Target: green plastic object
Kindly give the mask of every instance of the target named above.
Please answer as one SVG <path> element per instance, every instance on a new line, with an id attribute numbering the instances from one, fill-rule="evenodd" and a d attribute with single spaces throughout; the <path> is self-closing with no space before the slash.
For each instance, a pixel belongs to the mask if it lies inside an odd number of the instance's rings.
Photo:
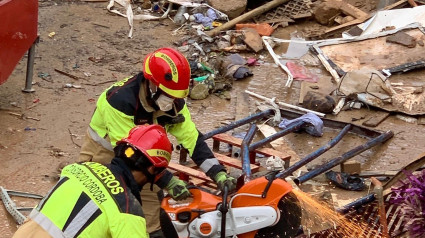
<path id="1" fill-rule="evenodd" d="M 202 63 L 198 63 L 198 67 L 204 69 L 202 70 L 207 71 L 211 73 L 212 74 L 214 74 L 214 71 L 213 70 Z"/>
<path id="2" fill-rule="evenodd" d="M 202 76 L 194 78 L 195 81 L 199 82 L 203 81 L 209 77 L 209 75 L 204 75 L 206 76 Z"/>

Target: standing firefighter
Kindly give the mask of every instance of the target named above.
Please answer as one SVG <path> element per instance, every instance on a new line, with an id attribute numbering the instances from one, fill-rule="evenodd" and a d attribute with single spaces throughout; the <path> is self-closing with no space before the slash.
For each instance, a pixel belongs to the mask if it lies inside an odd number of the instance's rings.
<path id="1" fill-rule="evenodd" d="M 110 164 L 105 165 L 94 162 L 85 162 L 81 164 L 74 163 L 67 166 L 62 170 L 61 177 L 57 183 L 33 210 L 28 219 L 14 234 L 13 238 L 44 238 L 51 237 L 55 238 L 72 237 L 120 237 L 125 238 L 132 237 L 145 238 L 149 237 L 146 227 L 146 223 L 141 205 L 140 192 L 145 183 L 153 183 L 160 174 L 165 172 L 171 157 L 172 146 L 163 127 L 156 125 L 149 126 L 138 126 L 131 130 L 128 137 L 118 142 L 114 150 L 115 155 Z"/>
<path id="2" fill-rule="evenodd" d="M 191 75 L 188 61 L 181 53 L 171 48 L 161 48 L 147 55 L 144 61 L 144 68 L 143 72 L 114 84 L 101 94 L 98 100 L 96 109 L 92 117 L 80 154 L 79 161 L 93 161 L 103 163 L 108 163 L 112 157 L 112 149 L 117 141 L 124 137 L 129 130 L 135 125 L 148 124 L 158 124 L 164 126 L 168 133 L 172 134 L 183 147 L 189 151 L 189 155 L 202 170 L 217 183 L 220 189 L 224 188 L 224 184 L 228 184 L 231 191 L 236 187 L 236 180 L 228 175 L 207 145 L 191 119 L 190 113 L 184 99 L 189 94 L 189 84 Z M 190 194 L 184 182 L 175 177 L 168 171 L 159 180 L 153 190 L 144 189 L 142 198 L 145 209 L 148 231 L 152 237 L 162 236 L 159 220 L 160 204 L 157 193 L 164 187 L 174 199 L 179 200 L 187 198 Z"/>

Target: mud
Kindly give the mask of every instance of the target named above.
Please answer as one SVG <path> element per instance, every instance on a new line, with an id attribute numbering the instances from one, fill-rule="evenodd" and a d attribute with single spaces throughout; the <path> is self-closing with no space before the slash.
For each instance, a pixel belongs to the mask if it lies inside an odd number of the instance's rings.
<path id="1" fill-rule="evenodd" d="M 44 195 L 57 180 L 60 168 L 76 159 L 86 129 L 99 94 L 114 81 L 133 75 L 142 69 L 142 61 L 145 54 L 159 47 L 172 46 L 173 41 L 178 40 L 180 36 L 171 34 L 176 27 L 170 20 L 136 23 L 133 39 L 127 39 L 128 30 L 127 19 L 109 14 L 106 9 L 106 3 L 85 3 L 66 1 L 40 1 L 39 16 L 39 28 L 40 42 L 37 46 L 34 70 L 35 93 L 27 94 L 21 92 L 25 80 L 26 58 L 22 59 L 7 82 L 0 86 L 0 185 L 8 189 L 29 192 Z M 285 88 L 286 76 L 280 68 L 276 67 L 266 51 L 257 56 L 264 57 L 262 65 L 251 68 L 255 75 L 249 79 L 234 82 L 229 101 L 213 95 L 202 101 L 187 100 L 194 120 L 201 132 L 207 132 L 224 125 L 227 122 L 242 118 L 256 110 L 255 100 L 242 92 L 246 89 L 288 103 L 297 104 L 301 86 L 300 81 L 294 81 L 292 88 Z M 389 142 L 352 158 L 362 163 L 362 170 L 398 170 L 424 151 L 425 145 L 422 126 L 405 122 L 392 115 L 376 128 L 383 131 L 392 130 L 395 135 Z M 339 132 L 335 130 L 325 129 L 325 134 L 321 139 L 300 133 L 285 136 L 284 140 L 301 158 L 326 143 Z M 320 157 L 313 163 L 318 163 L 335 157 L 358 145 L 363 143 L 367 140 L 350 133 L 342 142 Z M 359 110 L 345 111 L 332 118 L 360 125 L 365 120 L 376 112 L 372 107 Z M 0 237 L 10 237 L 18 226 L 0 204 Z M 306 22 L 280 29 L 275 35 L 286 39 L 293 32 L 314 31 L 323 27 Z M 332 189 L 341 199 L 351 199 L 361 197 L 365 193 L 351 192 L 342 192 Z M 18 206 L 34 206 L 38 201 L 29 199 L 17 199 Z M 79 77 L 79 80 L 72 79 L 53 70 L 58 69 Z M 22 119 L 9 112 L 23 114 L 40 120 Z M 316 74 L 329 76 L 324 68 L 314 68 Z M 82 85 L 81 89 L 64 87 L 67 83 Z M 46 73 L 50 75 L 46 80 L 36 76 L 40 73 Z M 368 7 L 359 1 L 355 1 L 358 7 Z M 56 33 L 52 39 L 47 36 L 52 32 Z"/>

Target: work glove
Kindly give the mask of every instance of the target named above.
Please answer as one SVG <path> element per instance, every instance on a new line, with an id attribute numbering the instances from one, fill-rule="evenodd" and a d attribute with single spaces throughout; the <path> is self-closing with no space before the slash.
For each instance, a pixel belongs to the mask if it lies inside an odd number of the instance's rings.
<path id="1" fill-rule="evenodd" d="M 183 181 L 173 176 L 169 183 L 167 184 L 166 189 L 173 199 L 177 201 L 186 199 L 187 198 L 191 196 L 191 194 L 187 188 L 186 187 L 186 183 Z"/>
<path id="2" fill-rule="evenodd" d="M 222 171 L 218 173 L 217 173 L 213 180 L 215 180 L 217 184 L 219 189 L 223 192 L 225 187 L 227 184 L 228 190 L 230 192 L 236 189 L 237 180 L 234 178 L 228 175 L 226 172 Z"/>

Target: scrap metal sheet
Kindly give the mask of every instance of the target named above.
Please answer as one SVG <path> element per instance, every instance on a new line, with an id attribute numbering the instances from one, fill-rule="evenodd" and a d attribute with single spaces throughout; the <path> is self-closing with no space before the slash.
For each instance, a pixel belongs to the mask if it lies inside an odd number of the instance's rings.
<path id="1" fill-rule="evenodd" d="M 425 58 L 424 53 L 425 47 L 418 44 L 413 48 L 409 48 L 405 46 L 393 43 L 387 43 L 386 38 L 402 29 L 397 29 L 387 33 L 383 32 L 373 35 L 369 35 L 349 40 L 336 40 L 333 42 L 327 42 L 316 45 L 314 48 L 319 49 L 320 56 L 324 57 L 334 63 L 333 69 L 340 69 L 346 72 L 355 71 L 362 69 L 371 69 L 381 70 L 417 61 L 421 61 Z M 391 98 L 391 103 L 386 103 L 374 97 L 366 98 L 364 94 L 359 99 L 368 104 L 389 111 L 402 112 L 411 115 L 421 115 L 425 114 L 425 93 L 400 87 L 397 88 L 393 87 L 394 93 Z M 404 32 L 415 38 L 418 43 L 420 41 L 425 42 L 425 34 L 422 27 L 415 28 L 409 27 L 404 29 Z M 405 80 L 407 85 L 420 82 L 425 85 L 425 77 L 419 72 L 419 77 L 410 80 L 408 75 L 394 76 L 390 76 L 390 80 L 394 77 L 400 78 Z"/>
<path id="2" fill-rule="evenodd" d="M 360 41 L 349 41 L 344 43 L 329 45 L 320 47 L 324 54 L 345 72 L 356 70 L 363 68 L 376 69 L 381 70 L 411 62 L 418 61 L 424 58 L 424 52 L 425 48 L 419 45 L 413 48 L 409 48 L 402 45 L 391 43 L 387 43 L 386 40 L 387 36 L 380 36 L 382 37 L 373 38 Z M 424 33 L 419 29 L 411 29 L 404 32 L 417 39 L 417 41 L 422 41 L 425 39 Z"/>

